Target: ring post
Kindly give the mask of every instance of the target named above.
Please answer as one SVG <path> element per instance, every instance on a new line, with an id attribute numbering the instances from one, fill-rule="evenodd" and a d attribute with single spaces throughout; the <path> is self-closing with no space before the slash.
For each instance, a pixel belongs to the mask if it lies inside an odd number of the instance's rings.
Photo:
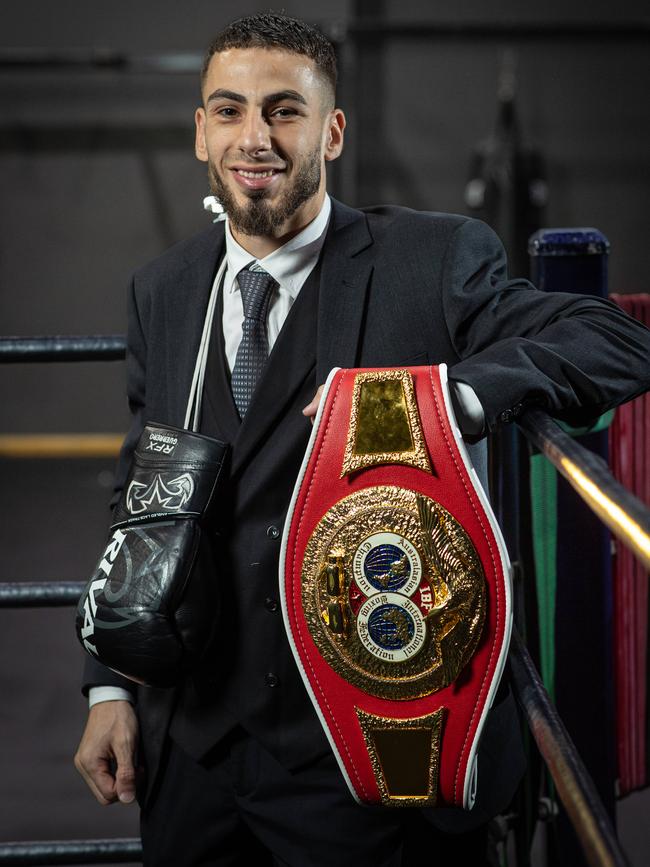
<path id="1" fill-rule="evenodd" d="M 559 712 L 593 778 L 610 818 L 615 822 L 614 786 L 616 773 L 615 756 L 612 631 L 613 609 L 610 536 L 607 529 L 542 455 L 531 456 L 532 521 L 539 613 L 541 671 Z M 530 237 L 531 279 L 540 290 L 551 292 L 566 292 L 607 297 L 609 242 L 602 232 L 594 228 L 542 229 Z M 561 813 L 558 824 L 557 846 L 562 863 L 585 864 L 568 819 Z M 608 435 L 605 421 L 587 433 L 569 430 L 585 447 L 608 460 Z"/>

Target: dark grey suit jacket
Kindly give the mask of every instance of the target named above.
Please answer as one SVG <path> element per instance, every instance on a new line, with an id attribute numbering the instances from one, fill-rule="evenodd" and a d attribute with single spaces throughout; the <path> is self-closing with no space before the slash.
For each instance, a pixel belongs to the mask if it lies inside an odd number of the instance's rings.
<path id="1" fill-rule="evenodd" d="M 493 232 L 485 224 L 459 216 L 421 213 L 393 206 L 356 211 L 334 201 L 331 223 L 319 265 L 301 291 L 280 334 L 245 419 L 240 425 L 229 390 L 218 315 L 213 336 L 205 392 L 202 431 L 232 443 L 232 465 L 214 530 L 223 608 L 218 640 L 201 671 L 178 692 L 142 690 L 138 703 L 151 782 L 166 731 L 196 758 L 201 758 L 235 723 L 244 727 L 290 769 L 306 762 L 328 748 L 296 670 L 276 607 L 279 535 L 310 429 L 300 412 L 332 367 L 383 366 L 448 363 L 451 377 L 469 383 L 477 393 L 491 431 L 534 404 L 572 422 L 583 422 L 650 387 L 650 334 L 610 303 L 592 297 L 538 292 L 524 280 L 507 281 L 504 251 Z M 210 289 L 225 248 L 221 223 L 176 246 L 134 275 L 129 302 L 128 394 L 134 421 L 123 450 L 118 475 L 119 490 L 143 424 L 149 420 L 181 426 Z M 503 689 L 487 723 L 479 757 L 479 797 L 471 817 L 440 819 L 440 824 L 468 828 L 506 806 L 523 765 L 511 696 Z M 91 661 L 86 671 L 86 684 L 127 684 Z M 268 673 L 273 673 L 279 686 L 269 687 Z"/>

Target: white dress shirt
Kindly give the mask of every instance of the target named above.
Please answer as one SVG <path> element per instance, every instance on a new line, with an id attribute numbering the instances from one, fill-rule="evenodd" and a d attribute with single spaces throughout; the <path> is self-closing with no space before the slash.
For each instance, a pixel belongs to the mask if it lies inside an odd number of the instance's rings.
<path id="1" fill-rule="evenodd" d="M 318 260 L 325 238 L 331 211 L 331 199 L 326 195 L 322 208 L 316 218 L 298 234 L 282 246 L 263 258 L 259 260 L 242 248 L 233 237 L 227 221 L 225 230 L 227 265 L 223 289 L 223 328 L 226 358 L 231 372 L 234 366 L 237 351 L 241 338 L 244 315 L 242 299 L 237 280 L 237 276 L 241 270 L 252 265 L 252 270 L 263 270 L 272 276 L 277 284 L 270 301 L 267 323 L 268 346 L 270 352 L 295 299 Z"/>

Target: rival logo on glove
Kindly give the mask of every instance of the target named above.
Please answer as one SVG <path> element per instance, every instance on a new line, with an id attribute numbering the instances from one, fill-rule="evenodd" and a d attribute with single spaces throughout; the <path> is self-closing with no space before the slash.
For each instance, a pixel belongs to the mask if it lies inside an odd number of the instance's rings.
<path id="1" fill-rule="evenodd" d="M 98 577 L 92 581 L 83 604 L 84 622 L 80 634 L 84 647 L 93 655 L 98 656 L 97 648 L 89 639 L 94 636 L 95 626 L 95 618 L 97 614 L 97 604 L 95 595 L 103 590 L 109 577 L 115 561 L 126 538 L 126 534 L 118 529 L 113 535 L 103 555 L 98 568 L 100 573 L 104 572 L 104 577 Z"/>
<path id="2" fill-rule="evenodd" d="M 194 481 L 189 473 L 185 473 L 165 483 L 162 477 L 158 472 L 149 484 L 144 483 L 133 480 L 129 485 L 126 496 L 126 505 L 129 512 L 135 515 L 154 510 L 158 507 L 167 512 L 178 512 L 189 502 L 194 492 Z"/>

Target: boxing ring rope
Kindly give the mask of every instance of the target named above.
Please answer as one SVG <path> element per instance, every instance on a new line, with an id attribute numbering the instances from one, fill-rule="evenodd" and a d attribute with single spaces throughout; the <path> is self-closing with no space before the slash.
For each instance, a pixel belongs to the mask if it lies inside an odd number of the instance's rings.
<path id="1" fill-rule="evenodd" d="M 525 716 L 540 753 L 547 767 L 588 862 L 593 867 L 628 867 L 629 863 L 620 847 L 610 820 L 588 772 L 579 756 L 569 735 L 554 707 L 528 652 L 516 628 L 513 630 L 509 654 L 511 681 L 516 698 Z"/>
<path id="2" fill-rule="evenodd" d="M 87 336 L 58 336 L 4 337 L 0 339 L 0 363 L 91 361 L 108 361 L 124 359 L 126 352 L 126 338 L 121 335 L 89 335 Z"/>
<path id="3" fill-rule="evenodd" d="M 86 582 L 80 581 L 30 581 L 26 582 L 0 582 L 0 608 L 66 607 L 76 605 L 80 597 Z"/>
<path id="4" fill-rule="evenodd" d="M 108 361 L 124 360 L 126 352 L 126 338 L 122 335 L 98 335 L 9 337 L 0 338 L 0 364 L 48 362 Z M 86 433 L 82 434 L 26 434 L 0 435 L 0 457 L 21 458 L 102 458 L 115 457 L 119 452 L 123 434 Z"/>
<path id="5" fill-rule="evenodd" d="M 0 457 L 11 458 L 115 458 L 118 454 L 125 434 L 95 433 L 69 434 L 26 434 L 0 435 Z"/>
<path id="6" fill-rule="evenodd" d="M 0 865 L 62 865 L 132 863 L 141 861 L 142 851 L 140 840 L 132 838 L 116 838 L 112 839 L 27 842 L 0 843 Z"/>
<path id="7" fill-rule="evenodd" d="M 650 509 L 615 479 L 605 461 L 594 453 L 586 449 L 560 429 L 545 412 L 532 408 L 518 419 L 518 425 L 529 441 L 541 451 L 564 477 L 601 521 L 626 545 L 646 568 L 650 571 Z"/>
<path id="8" fill-rule="evenodd" d="M 610 821 L 592 782 L 544 688 L 530 656 L 515 629 L 510 652 L 512 681 L 516 696 L 590 865 L 594 867 L 625 867 L 628 863 L 619 845 Z M 550 417 L 539 409 L 527 411 L 518 421 L 519 427 L 534 446 L 544 453 L 597 515 L 646 566 L 650 567 L 650 510 L 614 479 L 604 461 L 590 452 L 561 430 Z M 135 839 L 23 842 L 0 843 L 0 864 L 24 865 L 31 864 L 129 863 L 141 856 L 140 842 Z M 0 338 L 0 362 L 120 360 L 126 354 L 124 337 L 115 336 Z M 85 582 L 34 582 L 0 582 L 0 608 L 71 606 L 77 603 Z"/>

